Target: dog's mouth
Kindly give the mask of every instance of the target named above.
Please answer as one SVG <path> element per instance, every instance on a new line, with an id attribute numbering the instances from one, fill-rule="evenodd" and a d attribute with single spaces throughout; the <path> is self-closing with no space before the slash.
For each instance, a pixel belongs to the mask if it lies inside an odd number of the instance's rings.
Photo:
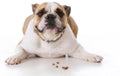
<path id="1" fill-rule="evenodd" d="M 49 22 L 45 21 L 45 28 L 43 29 L 48 30 L 52 30 L 56 28 L 56 26 L 54 22 Z"/>
<path id="2" fill-rule="evenodd" d="M 58 26 L 54 23 L 51 23 L 46 21 L 45 24 L 45 26 L 43 28 L 39 29 L 38 26 L 35 26 L 36 29 L 41 33 L 47 32 L 52 33 L 50 32 L 54 33 L 53 32 L 56 34 L 63 32 L 65 28 L 65 26 L 57 27 Z"/>

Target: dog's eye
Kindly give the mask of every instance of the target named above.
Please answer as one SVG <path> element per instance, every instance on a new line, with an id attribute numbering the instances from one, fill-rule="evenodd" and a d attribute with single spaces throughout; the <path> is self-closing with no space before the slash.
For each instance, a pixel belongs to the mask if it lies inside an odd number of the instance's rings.
<path id="1" fill-rule="evenodd" d="M 44 8 L 38 12 L 37 14 L 39 17 L 43 17 L 41 16 L 46 13 L 45 9 Z"/>
<path id="2" fill-rule="evenodd" d="M 57 8 L 56 11 L 57 14 L 62 18 L 64 15 L 63 11 L 61 9 Z"/>

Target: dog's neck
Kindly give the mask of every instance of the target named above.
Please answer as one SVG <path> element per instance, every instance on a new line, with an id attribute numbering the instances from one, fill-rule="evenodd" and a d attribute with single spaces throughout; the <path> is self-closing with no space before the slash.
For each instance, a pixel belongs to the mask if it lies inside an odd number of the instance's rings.
<path id="1" fill-rule="evenodd" d="M 49 38 L 45 38 L 47 37 L 43 36 L 47 34 L 42 35 L 44 34 L 41 33 L 37 31 L 39 30 L 34 29 L 35 33 L 40 37 L 42 41 L 44 41 L 48 43 L 56 42 L 57 41 L 63 36 L 64 32 L 64 31 L 56 35 L 49 34 L 46 35 L 49 36 Z"/>

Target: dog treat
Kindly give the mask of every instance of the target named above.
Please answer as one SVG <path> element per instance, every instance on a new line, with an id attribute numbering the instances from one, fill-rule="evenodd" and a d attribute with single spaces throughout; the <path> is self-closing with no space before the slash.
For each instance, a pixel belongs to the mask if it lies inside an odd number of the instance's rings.
<path id="1" fill-rule="evenodd" d="M 59 62 L 55 62 L 58 64 L 59 64 Z"/>
<path id="2" fill-rule="evenodd" d="M 58 68 L 58 65 L 56 65 L 56 68 Z"/>
<path id="3" fill-rule="evenodd" d="M 70 67 L 67 66 L 62 66 L 62 69 L 66 70 Z"/>
<path id="4" fill-rule="evenodd" d="M 58 62 L 52 63 L 53 66 L 55 66 L 55 68 L 59 68 L 59 66 L 60 62 L 56 61 Z M 66 70 L 70 67 L 66 66 L 63 66 L 61 68 L 64 70 Z"/>
<path id="5" fill-rule="evenodd" d="M 55 64 L 56 63 L 51 64 L 54 66 Z"/>

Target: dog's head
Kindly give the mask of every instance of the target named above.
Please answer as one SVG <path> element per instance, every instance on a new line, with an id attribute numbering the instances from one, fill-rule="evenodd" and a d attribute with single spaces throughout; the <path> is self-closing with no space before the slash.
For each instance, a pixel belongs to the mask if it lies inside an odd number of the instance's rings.
<path id="1" fill-rule="evenodd" d="M 46 3 L 38 4 L 33 4 L 32 6 L 34 17 L 34 23 L 33 23 L 35 27 L 39 32 L 40 33 L 42 33 L 46 38 L 50 38 L 46 36 L 48 36 L 48 34 L 51 35 L 49 34 L 56 36 L 58 36 L 59 33 L 63 32 L 67 24 L 67 17 L 69 16 L 71 8 L 70 7 L 65 5 L 61 5 L 55 2 L 48 2 L 50 3 L 44 2 Z"/>

